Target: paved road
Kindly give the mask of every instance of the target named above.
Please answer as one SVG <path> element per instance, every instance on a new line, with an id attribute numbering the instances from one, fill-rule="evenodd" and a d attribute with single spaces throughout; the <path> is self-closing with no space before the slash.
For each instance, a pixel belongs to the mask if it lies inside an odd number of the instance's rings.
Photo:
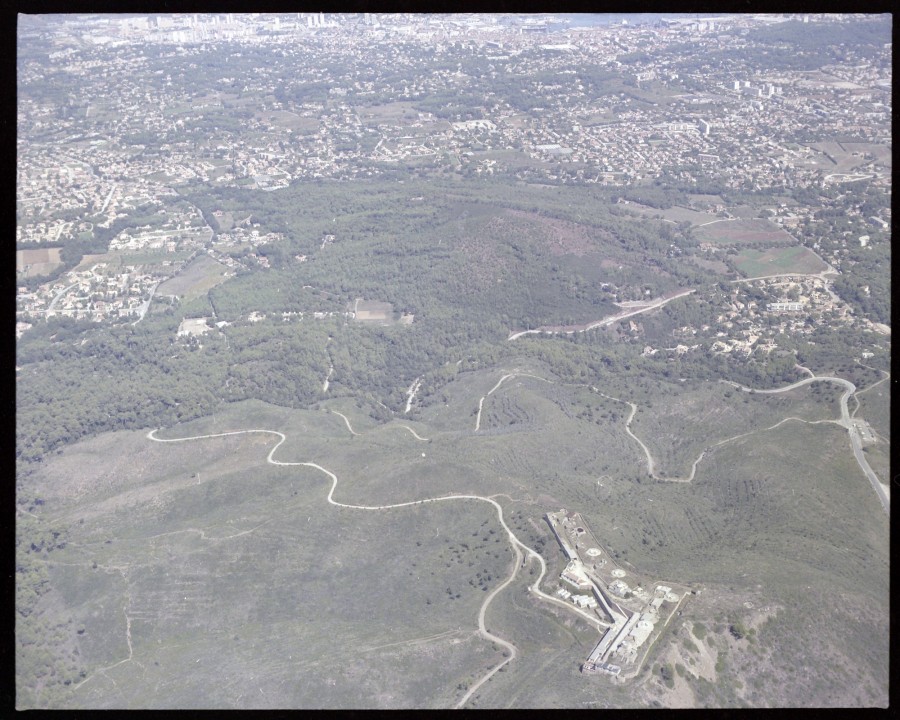
<path id="1" fill-rule="evenodd" d="M 551 334 L 571 334 L 575 332 L 584 332 L 599 327 L 612 324 L 626 318 L 658 308 L 678 298 L 694 293 L 696 289 L 690 289 L 679 293 L 668 298 L 657 300 L 651 304 L 641 308 L 627 312 L 617 314 L 588 324 L 584 328 L 579 327 L 570 329 L 550 329 L 546 327 L 522 331 L 512 334 L 508 337 L 508 341 L 514 340 L 528 334 L 538 334 L 542 333 Z"/>
<path id="2" fill-rule="evenodd" d="M 753 277 L 741 278 L 729 281 L 732 284 L 748 282 L 756 280 L 768 279 L 782 277 L 815 277 L 826 281 L 833 278 L 827 276 L 837 275 L 837 271 L 829 267 L 830 268 L 819 273 L 805 273 L 801 272 L 783 273 L 779 273 Z"/>
<path id="3" fill-rule="evenodd" d="M 69 290 L 77 286 L 79 284 L 76 282 L 64 288 L 58 292 L 51 302 L 46 312 L 48 314 L 51 312 L 55 311 L 55 307 L 62 296 Z"/>
<path id="4" fill-rule="evenodd" d="M 101 214 L 105 212 L 112 197 L 117 187 L 115 183 L 114 183 L 101 208 L 98 214 Z"/>
<path id="5" fill-rule="evenodd" d="M 144 317 L 150 306 L 152 300 L 154 296 L 157 289 L 161 283 L 157 282 L 152 288 L 150 294 L 148 298 L 141 306 L 139 310 L 139 317 L 132 325 L 138 324 Z"/>
<path id="6" fill-rule="evenodd" d="M 890 499 L 888 493 L 869 465 L 862 451 L 862 442 L 858 431 L 852 422 L 848 408 L 848 398 L 856 392 L 856 386 L 846 379 L 828 376 L 819 376 L 804 379 L 780 389 L 760 390 L 754 390 L 730 381 L 723 381 L 746 392 L 753 392 L 763 394 L 770 394 L 784 392 L 815 382 L 824 381 L 833 382 L 844 386 L 845 390 L 840 399 L 841 418 L 839 423 L 848 430 L 851 446 L 855 457 L 861 469 L 869 480 L 879 499 L 886 513 L 890 516 Z"/>

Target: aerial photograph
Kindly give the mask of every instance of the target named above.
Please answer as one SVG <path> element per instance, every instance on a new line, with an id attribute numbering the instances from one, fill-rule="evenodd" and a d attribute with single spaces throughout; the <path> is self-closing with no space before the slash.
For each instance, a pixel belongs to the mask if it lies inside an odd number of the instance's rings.
<path id="1" fill-rule="evenodd" d="M 890 517 L 892 21 L 891 13 L 145 13 L 19 13 L 16 22 L 15 383 L 14 708 L 19 709 L 599 709 L 888 708 L 890 692 Z"/>

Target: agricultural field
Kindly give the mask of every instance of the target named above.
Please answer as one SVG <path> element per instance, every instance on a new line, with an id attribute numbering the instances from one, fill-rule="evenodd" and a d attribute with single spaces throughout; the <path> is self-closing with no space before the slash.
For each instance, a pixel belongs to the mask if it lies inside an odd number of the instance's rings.
<path id="1" fill-rule="evenodd" d="M 755 277 L 774 274 L 799 273 L 808 274 L 825 272 L 829 266 L 817 255 L 812 251 L 802 246 L 769 248 L 764 250 L 746 249 L 739 252 L 733 259 L 736 268 L 747 277 Z"/>
<path id="2" fill-rule="evenodd" d="M 705 225 L 695 229 L 695 236 L 702 242 L 723 246 L 738 246 L 751 243 L 780 244 L 796 244 L 795 240 L 786 232 L 767 220 L 759 218 L 747 218 L 736 220 L 724 220 Z"/>
<path id="3" fill-rule="evenodd" d="M 385 104 L 359 108 L 358 112 L 362 123 L 366 125 L 376 126 L 382 124 L 391 125 L 400 123 L 404 120 L 412 122 L 418 118 L 418 112 L 414 108 L 414 102 L 392 102 Z"/>
<path id="4" fill-rule="evenodd" d="M 729 207 L 729 214 L 736 218 L 747 220 L 755 220 L 759 219 L 760 211 L 762 207 L 770 207 L 775 198 L 769 199 L 767 198 L 765 203 L 761 204 L 746 204 Z"/>
<path id="5" fill-rule="evenodd" d="M 296 131 L 307 132 L 317 131 L 320 125 L 318 118 L 314 117 L 305 117 L 291 111 L 279 110 L 272 110 L 274 111 L 257 112 L 255 116 L 257 119 L 264 123 Z"/>
<path id="6" fill-rule="evenodd" d="M 60 257 L 60 248 L 36 248 L 38 249 L 16 250 L 16 273 L 27 277 L 46 275 L 62 264 Z"/>
<path id="7" fill-rule="evenodd" d="M 660 217 L 673 223 L 688 222 L 695 226 L 701 226 L 716 221 L 718 218 L 712 213 L 701 212 L 680 206 L 674 206 L 663 209 L 655 208 L 634 202 L 629 202 L 625 207 L 630 210 L 634 210 L 644 216 L 649 217 Z"/>
<path id="8" fill-rule="evenodd" d="M 730 431 L 760 430 L 708 452 L 692 483 L 649 482 L 644 454 L 625 430 L 628 407 L 581 386 L 560 384 L 540 366 L 523 364 L 505 371 L 461 372 L 438 401 L 421 409 L 410 423 L 403 417 L 375 424 L 350 398 L 327 400 L 312 410 L 291 410 L 256 401 L 233 403 L 222 412 L 158 432 L 163 439 L 255 428 L 279 430 L 288 438 L 273 454 L 278 463 L 314 462 L 336 475 L 335 502 L 376 506 L 458 494 L 492 496 L 500 502 L 511 530 L 549 563 L 544 587 L 551 589 L 564 560 L 541 517 L 562 507 L 577 508 L 620 565 L 704 588 L 703 602 L 688 601 L 635 680 L 642 693 L 580 675 L 578 668 L 597 640 L 596 630 L 525 591 L 538 567 L 532 560 L 488 607 L 485 627 L 516 645 L 519 655 L 474 694 L 470 707 L 647 706 L 664 700 L 670 687 L 649 680 L 683 622 L 755 622 L 741 601 L 779 607 L 780 631 L 758 629 L 754 647 L 786 673 L 798 657 L 824 658 L 811 675 L 790 675 L 791 696 L 779 694 L 780 677 L 740 660 L 739 648 L 730 649 L 715 673 L 727 686 L 693 688 L 708 704 L 735 702 L 739 682 L 763 696 L 803 704 L 816 695 L 817 677 L 829 685 L 826 702 L 880 703 L 886 685 L 887 522 L 853 458 L 843 428 L 787 422 L 775 430 L 762 430 L 784 416 L 830 417 L 832 397 L 814 398 L 804 388 L 778 396 L 750 396 L 713 384 L 673 389 L 658 406 L 641 409 L 633 429 L 660 457 L 660 466 L 680 471 L 690 453 Z M 153 443 L 142 430 L 107 433 L 64 448 L 30 478 L 27 491 L 43 498 L 38 520 L 66 540 L 34 558 L 45 565 L 57 600 L 40 608 L 41 617 L 61 627 L 58 653 L 75 646 L 82 677 L 68 688 L 58 707 L 449 707 L 503 657 L 503 650 L 477 635 L 477 613 L 488 593 L 511 575 L 513 554 L 493 507 L 473 499 L 377 510 L 336 507 L 326 501 L 333 480 L 314 466 L 273 466 L 264 460 L 279 438 L 253 433 L 168 444 Z M 828 629 L 804 634 L 803 614 Z M 481 397 L 480 430 L 474 430 Z"/>
<path id="9" fill-rule="evenodd" d="M 689 194 L 689 199 L 691 204 L 704 209 L 711 211 L 714 206 L 719 205 L 726 205 L 724 200 L 720 195 L 702 194 Z"/>
<path id="10" fill-rule="evenodd" d="M 867 153 L 878 163 L 888 168 L 892 167 L 892 148 L 888 145 L 877 143 L 840 143 L 845 151 L 851 153 L 859 153 L 863 155 Z"/>
<path id="11" fill-rule="evenodd" d="M 883 165 L 891 167 L 891 149 L 886 145 L 871 143 L 842 143 L 833 141 L 819 143 L 809 146 L 815 153 L 815 163 L 827 173 L 846 173 L 876 161 Z"/>
<path id="12" fill-rule="evenodd" d="M 174 277 L 159 286 L 158 291 L 161 295 L 174 295 L 188 301 L 201 297 L 207 293 L 209 289 L 222 282 L 232 275 L 231 271 L 225 266 L 206 255 L 202 254 Z"/>

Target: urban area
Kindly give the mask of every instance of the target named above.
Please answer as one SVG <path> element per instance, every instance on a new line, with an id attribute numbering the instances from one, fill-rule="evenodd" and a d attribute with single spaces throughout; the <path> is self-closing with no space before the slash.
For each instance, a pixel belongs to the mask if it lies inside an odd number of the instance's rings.
<path id="1" fill-rule="evenodd" d="M 56 73 L 79 80 L 91 75 L 92 94 L 68 98 L 62 106 L 41 92 L 40 68 L 22 64 L 20 86 L 37 88 L 18 98 L 17 267 L 19 278 L 45 278 L 63 264 L 60 246 L 109 236 L 108 253 L 41 284 L 20 284 L 17 300 L 17 337 L 39 320 L 56 314 L 99 321 L 138 322 L 161 282 L 207 253 L 224 278 L 238 266 L 267 266 L 259 247 L 273 239 L 248 218 L 229 219 L 218 236 L 198 210 L 179 198 L 178 187 L 195 182 L 273 190 L 299 179 L 369 177 L 397 169 L 473 175 L 509 174 L 527 182 L 624 185 L 673 176 L 692 182 L 711 172 L 731 188 L 828 188 L 833 208 L 776 197 L 748 233 L 803 242 L 820 277 L 768 278 L 732 288 L 706 352 L 747 352 L 786 326 L 807 330 L 823 319 L 886 331 L 886 323 L 859 317 L 829 286 L 860 255 L 889 242 L 891 206 L 840 189 L 864 179 L 874 191 L 890 184 L 891 48 L 887 42 L 877 58 L 845 60 L 817 71 L 790 70 L 761 74 L 703 60 L 706 54 L 741 51 L 752 28 L 785 22 L 832 23 L 842 16 L 729 16 L 588 27 L 567 27 L 552 16 L 503 16 L 301 15 L 184 15 L 145 17 L 71 17 L 47 27 L 23 15 L 22 36 L 48 35 L 59 48 L 49 55 Z M 714 197 L 698 195 L 684 213 L 712 218 L 693 229 L 700 238 L 714 229 L 748 224 Z M 241 78 L 223 77 L 199 92 L 187 76 L 202 71 L 210 47 L 225 47 Z M 464 105 L 473 76 L 487 82 L 503 73 L 518 78 L 516 92 L 490 93 L 478 107 Z M 801 136 L 812 121 L 819 133 L 850 136 L 853 142 L 809 143 Z M 300 93 L 278 82 L 282 62 L 309 81 Z M 706 262 L 721 263 L 732 251 L 713 239 L 700 245 Z M 687 42 L 697 47 L 693 67 L 667 59 L 667 48 L 680 49 Z M 187 68 L 182 78 L 148 68 L 175 57 Z M 653 208 L 622 197 L 621 211 L 656 215 Z M 616 81 L 619 91 L 596 101 L 598 86 Z M 261 51 L 278 59 L 277 63 L 242 63 Z M 414 71 L 425 52 L 436 66 L 431 73 Z M 842 228 L 834 234 L 820 231 L 823 217 Z M 677 343 L 672 352 L 690 352 L 695 344 Z"/>

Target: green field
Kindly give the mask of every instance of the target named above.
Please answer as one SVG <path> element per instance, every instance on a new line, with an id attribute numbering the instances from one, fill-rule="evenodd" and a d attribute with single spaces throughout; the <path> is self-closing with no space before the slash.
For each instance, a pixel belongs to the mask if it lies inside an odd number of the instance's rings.
<path id="1" fill-rule="evenodd" d="M 801 273 L 810 274 L 823 272 L 828 269 L 827 265 L 817 254 L 801 245 L 787 248 L 771 248 L 763 250 L 744 249 L 734 259 L 734 263 L 738 270 L 748 277 L 754 277 L 771 274 Z"/>

